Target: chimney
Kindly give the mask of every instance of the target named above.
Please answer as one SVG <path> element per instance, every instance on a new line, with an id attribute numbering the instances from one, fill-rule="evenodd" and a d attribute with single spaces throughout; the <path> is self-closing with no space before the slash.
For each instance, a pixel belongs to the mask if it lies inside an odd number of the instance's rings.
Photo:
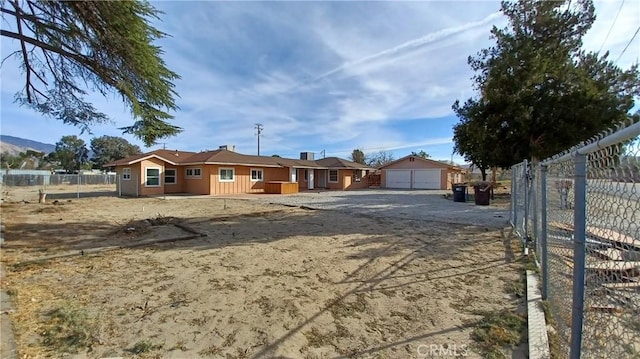
<path id="1" fill-rule="evenodd" d="M 220 148 L 218 149 L 222 150 L 226 150 L 230 151 L 235 152 L 235 145 L 222 145 L 218 147 Z"/>
<path id="2" fill-rule="evenodd" d="M 301 152 L 300 155 L 300 159 L 303 160 L 314 160 L 314 153 L 312 152 Z"/>

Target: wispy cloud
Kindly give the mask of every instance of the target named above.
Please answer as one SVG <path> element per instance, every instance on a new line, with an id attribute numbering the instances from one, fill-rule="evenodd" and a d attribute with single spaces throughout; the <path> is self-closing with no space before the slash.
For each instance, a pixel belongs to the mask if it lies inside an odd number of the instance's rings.
<path id="1" fill-rule="evenodd" d="M 306 84 L 316 82 L 331 76 L 359 66 L 385 60 L 391 58 L 399 57 L 418 50 L 428 45 L 436 43 L 440 41 L 444 41 L 451 37 L 477 28 L 489 24 L 503 15 L 499 12 L 495 12 L 486 17 L 482 20 L 448 28 L 439 30 L 421 37 L 401 44 L 385 50 L 362 58 L 355 61 L 351 61 L 328 71 L 316 77 Z"/>

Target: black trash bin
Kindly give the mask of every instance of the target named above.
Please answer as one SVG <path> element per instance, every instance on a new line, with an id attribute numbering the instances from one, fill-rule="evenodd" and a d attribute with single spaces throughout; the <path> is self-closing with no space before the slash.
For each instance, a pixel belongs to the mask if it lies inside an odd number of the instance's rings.
<path id="1" fill-rule="evenodd" d="M 467 189 L 466 185 L 462 184 L 453 184 L 452 188 L 453 192 L 453 201 L 456 202 L 466 202 L 467 193 Z"/>
<path id="2" fill-rule="evenodd" d="M 474 194 L 475 204 L 478 205 L 489 205 L 490 203 L 490 188 L 488 185 L 487 187 L 483 186 L 474 186 Z"/>

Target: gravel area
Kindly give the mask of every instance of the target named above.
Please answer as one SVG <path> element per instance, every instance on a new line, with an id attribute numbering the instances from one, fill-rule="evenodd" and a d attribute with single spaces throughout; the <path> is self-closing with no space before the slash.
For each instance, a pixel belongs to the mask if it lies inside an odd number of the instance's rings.
<path id="1" fill-rule="evenodd" d="M 507 223 L 509 217 L 507 209 L 492 206 L 478 206 L 472 202 L 453 202 L 450 196 L 446 198 L 444 196 L 452 191 L 438 190 L 400 190 L 371 189 L 367 190 L 343 191 L 315 191 L 303 192 L 292 195 L 282 195 L 263 197 L 259 199 L 268 203 L 274 203 L 293 206 L 304 206 L 316 209 L 328 209 L 388 218 L 399 218 L 415 220 L 424 220 L 448 223 L 479 225 L 496 228 L 503 228 Z"/>

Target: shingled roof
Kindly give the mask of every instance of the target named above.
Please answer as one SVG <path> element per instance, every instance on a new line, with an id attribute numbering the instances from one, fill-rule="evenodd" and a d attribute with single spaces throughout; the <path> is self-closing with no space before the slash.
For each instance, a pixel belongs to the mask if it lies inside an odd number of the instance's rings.
<path id="1" fill-rule="evenodd" d="M 191 165 L 206 164 L 229 165 L 237 165 L 263 167 L 288 167 L 305 168 L 328 169 L 371 169 L 371 168 L 354 162 L 335 157 L 331 157 L 317 160 L 303 160 L 263 156 L 246 155 L 223 149 L 219 149 L 214 151 L 194 152 L 163 150 L 156 150 L 148 153 L 131 156 L 126 158 L 105 164 L 104 167 L 111 167 L 125 165 L 130 165 L 151 158 L 156 158 L 174 165 Z"/>
<path id="2" fill-rule="evenodd" d="M 112 167 L 122 165 L 128 165 L 145 160 L 151 158 L 157 158 L 174 165 L 183 163 L 187 159 L 196 154 L 195 152 L 180 151 L 176 150 L 175 151 L 163 149 L 159 149 L 146 153 L 134 155 L 118 160 L 105 164 L 104 167 Z"/>
<path id="3" fill-rule="evenodd" d="M 371 167 L 355 162 L 336 157 L 327 157 L 329 158 L 320 159 L 315 162 L 324 167 L 335 169 L 372 169 Z"/>

